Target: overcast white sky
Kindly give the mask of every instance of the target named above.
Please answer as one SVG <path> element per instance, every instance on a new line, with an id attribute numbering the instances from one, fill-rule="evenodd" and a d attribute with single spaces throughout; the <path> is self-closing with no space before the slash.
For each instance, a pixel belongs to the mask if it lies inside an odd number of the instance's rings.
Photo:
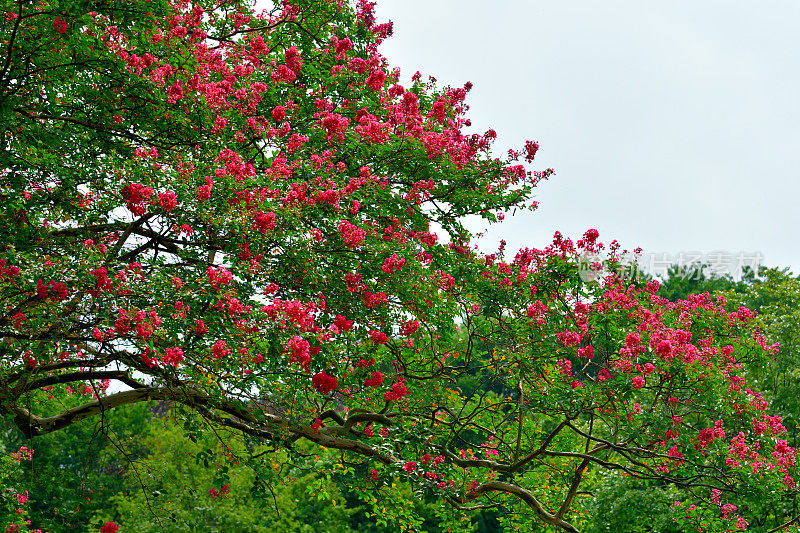
<path id="1" fill-rule="evenodd" d="M 394 35 L 382 45 L 382 53 L 407 76 L 418 70 L 450 85 L 475 84 L 468 101 L 475 130 L 496 129 L 498 153 L 521 146 L 526 138 L 541 142 L 535 168 L 554 167 L 557 175 L 537 187 L 538 212 L 515 216 L 492 230 L 484 249 L 494 248 L 501 237 L 513 251 L 522 246 L 545 247 L 556 230 L 577 239 L 587 228 L 597 228 L 605 242 L 615 238 L 628 250 L 640 245 L 649 253 L 714 252 L 761 252 L 765 264 L 800 271 L 800 222 L 798 170 L 800 161 L 800 36 L 797 32 L 800 2 L 764 0 L 641 1 L 551 0 L 378 0 L 377 18 L 394 21 Z"/>

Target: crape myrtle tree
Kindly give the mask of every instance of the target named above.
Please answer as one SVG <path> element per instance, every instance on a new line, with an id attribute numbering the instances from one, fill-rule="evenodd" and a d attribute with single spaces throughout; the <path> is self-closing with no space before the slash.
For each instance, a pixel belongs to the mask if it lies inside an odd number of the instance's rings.
<path id="1" fill-rule="evenodd" d="M 531 207 L 531 189 L 551 172 L 528 171 L 539 145 L 531 141 L 502 160 L 489 154 L 495 133 L 467 134 L 466 96 L 471 86 L 440 88 L 416 73 L 405 86 L 377 49 L 393 28 L 375 21 L 372 1 L 284 0 L 260 12 L 244 1 L 3 1 L 0 36 L 0 199 L 0 412 L 27 438 L 57 431 L 87 417 L 113 417 L 117 407 L 160 399 L 188 408 L 218 427 L 236 430 L 251 442 L 253 469 L 265 460 L 264 445 L 289 459 L 332 449 L 350 467 L 355 491 L 389 490 L 396 479 L 461 511 L 494 508 L 526 529 L 542 523 L 577 532 L 586 480 L 602 471 L 672 484 L 683 491 L 672 512 L 689 527 L 745 529 L 749 501 L 774 502 L 772 524 L 794 523 L 795 451 L 787 445 L 781 420 L 743 379 L 745 365 L 766 364 L 778 348 L 767 344 L 746 307 L 729 313 L 721 301 L 699 296 L 672 303 L 656 295 L 658 287 L 614 274 L 623 252 L 615 242 L 606 248 L 591 229 L 577 242 L 557 234 L 551 244 L 507 256 L 477 252 L 462 221 L 469 214 L 496 222 L 506 211 Z M 602 255 L 597 276 L 585 276 L 575 258 L 584 254 Z"/>

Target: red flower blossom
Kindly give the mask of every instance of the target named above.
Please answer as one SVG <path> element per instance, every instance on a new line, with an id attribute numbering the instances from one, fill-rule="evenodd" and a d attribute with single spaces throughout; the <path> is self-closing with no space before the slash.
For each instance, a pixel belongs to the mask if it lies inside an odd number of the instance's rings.
<path id="1" fill-rule="evenodd" d="M 372 341 L 376 344 L 385 344 L 389 341 L 389 337 L 385 333 L 378 331 L 369 331 L 369 335 L 371 336 Z"/>
<path id="2" fill-rule="evenodd" d="M 292 46 L 287 49 L 284 55 L 285 62 L 288 67 L 295 73 L 301 72 L 302 66 L 302 62 L 300 54 L 298 49 L 296 46 Z"/>
<path id="3" fill-rule="evenodd" d="M 176 367 L 183 360 L 184 356 L 183 350 L 179 347 L 174 347 L 172 348 L 167 348 L 164 356 L 162 359 L 164 363 L 172 365 Z"/>
<path id="4" fill-rule="evenodd" d="M 387 391 L 384 395 L 384 399 L 387 401 L 396 401 L 400 400 L 406 396 L 410 393 L 410 391 L 405 384 L 403 378 L 399 377 L 392 385 L 392 391 Z"/>
<path id="5" fill-rule="evenodd" d="M 253 228 L 260 233 L 264 234 L 269 230 L 276 228 L 276 216 L 274 212 L 270 211 L 266 213 L 257 210 L 253 215 Z"/>
<path id="6" fill-rule="evenodd" d="M 169 212 L 173 210 L 177 205 L 177 197 L 174 191 L 167 191 L 158 194 L 158 203 L 165 211 Z"/>
<path id="7" fill-rule="evenodd" d="M 411 320 L 404 322 L 400 329 L 400 334 L 404 336 L 410 336 L 418 330 L 420 325 L 419 321 L 415 320 Z"/>
<path id="8" fill-rule="evenodd" d="M 366 235 L 366 231 L 363 230 L 343 219 L 339 224 L 339 231 L 342 239 L 347 246 L 351 248 L 356 248 L 361 246 Z"/>
<path id="9" fill-rule="evenodd" d="M 56 16 L 53 22 L 53 27 L 58 33 L 63 34 L 67 31 L 68 25 L 66 21 Z"/>
<path id="10" fill-rule="evenodd" d="M 535 156 L 539 149 L 539 143 L 532 141 L 526 141 L 525 146 L 526 155 L 525 156 L 525 161 L 529 163 L 534 161 Z"/>
<path id="11" fill-rule="evenodd" d="M 354 321 L 346 319 L 343 315 L 337 315 L 334 321 L 334 325 L 339 333 L 345 333 L 349 331 L 353 328 Z"/>
<path id="12" fill-rule="evenodd" d="M 310 363 L 310 344 L 305 340 L 298 336 L 296 336 L 291 339 L 287 345 L 290 355 L 290 362 L 298 362 L 302 368 L 306 369 Z"/>
<path id="13" fill-rule="evenodd" d="M 370 387 L 379 387 L 383 382 L 383 374 L 378 371 L 372 373 L 370 377 L 365 380 L 364 385 Z"/>
<path id="14" fill-rule="evenodd" d="M 392 274 L 401 270 L 405 262 L 405 258 L 399 258 L 397 254 L 393 254 L 384 261 L 382 268 L 383 272 L 388 274 Z"/>
<path id="15" fill-rule="evenodd" d="M 136 216 L 143 216 L 146 212 L 146 205 L 150 198 L 154 192 L 152 188 L 147 187 L 140 183 L 134 183 L 123 186 L 121 193 L 124 200 L 126 201 L 128 209 Z"/>
<path id="16" fill-rule="evenodd" d="M 323 394 L 327 394 L 338 388 L 338 380 L 323 371 L 316 374 L 312 378 L 312 387 L 319 392 Z"/>
<path id="17" fill-rule="evenodd" d="M 286 114 L 286 108 L 283 106 L 277 106 L 272 110 L 271 114 L 273 118 L 276 122 L 281 122 L 285 118 Z"/>
<path id="18" fill-rule="evenodd" d="M 206 271 L 206 275 L 212 287 L 216 288 L 230 284 L 232 280 L 232 274 L 225 267 L 221 266 L 216 268 L 208 267 Z"/>
<path id="19" fill-rule="evenodd" d="M 230 354 L 231 350 L 227 348 L 225 341 L 219 340 L 213 345 L 212 352 L 212 356 L 216 359 L 220 359 Z"/>
<path id="20" fill-rule="evenodd" d="M 594 350 L 595 349 L 591 346 L 587 346 L 583 348 L 579 348 L 577 351 L 577 356 L 582 358 L 591 359 L 593 358 Z"/>

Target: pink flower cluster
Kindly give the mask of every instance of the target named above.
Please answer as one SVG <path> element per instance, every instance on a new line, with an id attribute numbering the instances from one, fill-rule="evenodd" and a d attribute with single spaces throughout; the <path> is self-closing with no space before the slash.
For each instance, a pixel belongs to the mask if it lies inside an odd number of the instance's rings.
<path id="1" fill-rule="evenodd" d="M 376 388 L 382 385 L 384 376 L 380 371 L 372 372 L 369 378 L 365 379 L 364 384 L 366 386 Z"/>
<path id="2" fill-rule="evenodd" d="M 158 194 L 158 204 L 167 212 L 171 211 L 177 207 L 177 197 L 175 192 L 170 190 Z"/>
<path id="3" fill-rule="evenodd" d="M 270 230 L 274 229 L 276 226 L 276 216 L 274 212 L 270 211 L 265 213 L 259 210 L 253 213 L 253 228 L 260 233 L 263 234 Z"/>
<path id="4" fill-rule="evenodd" d="M 310 343 L 299 336 L 296 336 L 291 339 L 287 345 L 290 357 L 290 362 L 298 362 L 302 368 L 307 371 L 311 361 L 310 356 Z"/>
<path id="5" fill-rule="evenodd" d="M 165 349 L 165 354 L 162 360 L 165 363 L 171 365 L 175 367 L 183 360 L 184 356 L 183 350 L 179 347 L 174 347 Z"/>
<path id="6" fill-rule="evenodd" d="M 23 460 L 32 460 L 34 450 L 26 446 L 21 446 L 18 451 L 11 454 L 12 460 L 19 462 Z"/>
<path id="7" fill-rule="evenodd" d="M 225 357 L 231 353 L 231 350 L 227 346 L 224 340 L 219 340 L 212 346 L 212 356 L 216 359 L 221 359 Z"/>
<path id="8" fill-rule="evenodd" d="M 401 325 L 400 331 L 400 335 L 405 336 L 409 336 L 415 333 L 419 329 L 420 325 L 419 321 L 415 320 L 408 320 Z"/>
<path id="9" fill-rule="evenodd" d="M 210 285 L 215 288 L 218 288 L 230 284 L 232 280 L 232 273 L 222 266 L 214 268 L 209 266 L 206 271 L 206 275 Z"/>
<path id="10" fill-rule="evenodd" d="M 366 236 L 366 231 L 363 230 L 345 220 L 341 220 L 338 228 L 342 239 L 345 244 L 346 245 L 351 248 L 357 248 L 362 244 Z"/>
<path id="11" fill-rule="evenodd" d="M 372 340 L 376 344 L 384 344 L 388 343 L 389 337 L 383 332 L 373 330 L 368 332 Z"/>
<path id="12" fill-rule="evenodd" d="M 582 340 L 583 336 L 579 333 L 574 331 L 565 330 L 560 332 L 556 335 L 556 339 L 560 342 L 566 347 L 575 345 L 579 344 Z"/>
<path id="13" fill-rule="evenodd" d="M 561 359 L 557 361 L 556 365 L 560 374 L 568 377 L 572 376 L 572 364 L 570 360 L 566 359 Z"/>
<path id="14" fill-rule="evenodd" d="M 209 494 L 212 499 L 216 499 L 218 497 L 223 497 L 231 492 L 230 486 L 227 484 L 223 484 L 218 491 L 214 486 L 209 490 Z"/>
<path id="15" fill-rule="evenodd" d="M 334 321 L 333 325 L 336 329 L 335 333 L 345 333 L 349 331 L 353 328 L 354 321 L 348 319 L 342 315 L 337 315 Z"/>
<path id="16" fill-rule="evenodd" d="M 0 259 L 0 282 L 5 281 L 11 281 L 18 275 L 20 271 L 18 267 L 13 265 L 7 265 L 5 260 Z"/>
<path id="17" fill-rule="evenodd" d="M 384 399 L 387 401 L 399 401 L 410 393 L 410 391 L 404 383 L 404 379 L 401 375 L 392 385 L 391 391 L 387 391 L 384 395 Z"/>
<path id="18" fill-rule="evenodd" d="M 64 20 L 59 18 L 59 16 L 56 16 L 53 22 L 53 26 L 54 30 L 61 34 L 63 34 L 67 31 L 68 27 L 68 23 Z"/>
<path id="19" fill-rule="evenodd" d="M 151 187 L 147 187 L 140 183 L 133 183 L 123 186 L 121 192 L 122 196 L 126 203 L 129 210 L 136 216 L 143 216 L 146 212 L 146 207 L 154 192 Z"/>
<path id="20" fill-rule="evenodd" d="M 68 290 L 66 284 L 58 282 L 51 281 L 45 285 L 40 278 L 37 283 L 37 287 L 36 291 L 39 298 L 43 300 L 48 299 L 55 301 L 62 301 L 68 297 Z"/>
<path id="21" fill-rule="evenodd" d="M 323 394 L 327 394 L 338 388 L 338 381 L 336 378 L 329 375 L 324 371 L 312 375 L 312 387 L 317 391 Z"/>
<path id="22" fill-rule="evenodd" d="M 213 189 L 214 181 L 211 176 L 205 176 L 205 185 L 199 186 L 196 189 L 196 195 L 199 201 L 203 202 L 209 200 Z"/>
<path id="23" fill-rule="evenodd" d="M 383 264 L 382 269 L 384 273 L 388 274 L 392 274 L 401 270 L 405 263 L 405 259 L 397 256 L 397 254 L 392 254 L 392 256 L 386 258 Z"/>

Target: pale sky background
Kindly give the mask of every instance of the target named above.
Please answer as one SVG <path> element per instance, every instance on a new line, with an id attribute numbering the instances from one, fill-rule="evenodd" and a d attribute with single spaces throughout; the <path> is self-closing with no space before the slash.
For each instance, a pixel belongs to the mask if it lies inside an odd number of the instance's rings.
<path id="1" fill-rule="evenodd" d="M 537 187 L 538 211 L 516 216 L 493 228 L 481 247 L 488 252 L 504 237 L 511 252 L 522 246 L 545 247 L 556 230 L 576 239 L 588 228 L 597 228 L 604 242 L 617 238 L 625 249 L 640 246 L 647 252 L 676 256 L 682 252 L 760 252 L 768 266 L 788 266 L 800 272 L 800 223 L 798 165 L 800 158 L 800 32 L 800 2 L 764 0 L 625 1 L 553 0 L 378 0 L 377 19 L 394 21 L 394 35 L 382 45 L 381 52 L 408 77 L 417 70 L 448 85 L 475 84 L 468 101 L 474 131 L 497 130 L 497 154 L 522 146 L 526 138 L 540 142 L 535 168 L 554 167 L 557 175 Z"/>

